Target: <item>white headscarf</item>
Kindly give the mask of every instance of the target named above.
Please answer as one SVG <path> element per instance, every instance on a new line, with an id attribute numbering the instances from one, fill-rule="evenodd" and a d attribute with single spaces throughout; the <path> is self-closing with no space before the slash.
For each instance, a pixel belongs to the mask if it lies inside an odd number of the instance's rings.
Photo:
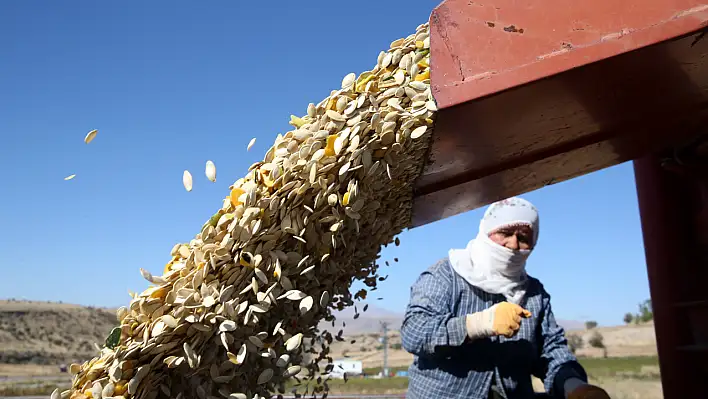
<path id="1" fill-rule="evenodd" d="M 449 254 L 449 259 L 455 272 L 472 285 L 492 294 L 503 294 L 507 301 L 518 304 L 523 300 L 526 290 L 527 275 L 525 269 L 526 261 L 532 250 L 512 250 L 494 242 L 489 237 L 489 233 L 502 227 L 521 224 L 529 225 L 532 229 L 533 239 L 533 248 L 537 243 L 539 231 L 539 218 L 537 209 L 529 202 L 520 198 L 514 197 L 494 203 L 488 207 L 481 221 L 477 237 L 469 242 L 465 249 L 450 249 Z"/>

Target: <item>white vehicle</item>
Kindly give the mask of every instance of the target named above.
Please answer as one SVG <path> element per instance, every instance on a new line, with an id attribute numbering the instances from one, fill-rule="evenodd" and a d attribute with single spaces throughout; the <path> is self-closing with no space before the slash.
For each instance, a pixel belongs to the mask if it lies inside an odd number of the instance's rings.
<path id="1" fill-rule="evenodd" d="M 362 362 L 359 360 L 348 359 L 338 359 L 334 361 L 334 367 L 330 374 L 332 378 L 344 378 L 345 372 L 348 378 L 353 376 L 362 374 L 363 370 L 362 366 Z"/>

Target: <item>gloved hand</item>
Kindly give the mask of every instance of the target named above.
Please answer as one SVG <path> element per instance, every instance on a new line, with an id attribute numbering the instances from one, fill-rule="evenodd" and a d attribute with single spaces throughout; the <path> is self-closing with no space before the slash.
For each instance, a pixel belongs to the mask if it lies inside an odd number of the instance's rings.
<path id="1" fill-rule="evenodd" d="M 610 397 L 606 391 L 600 387 L 589 384 L 583 384 L 578 387 L 572 391 L 568 394 L 567 399 L 610 399 Z"/>
<path id="2" fill-rule="evenodd" d="M 483 311 L 467 315 L 466 320 L 466 327 L 468 336 L 473 339 L 489 337 L 495 335 L 502 335 L 508 338 L 513 336 L 519 330 L 522 317 L 527 318 L 531 316 L 530 312 L 518 305 L 507 302 L 501 302 Z"/>

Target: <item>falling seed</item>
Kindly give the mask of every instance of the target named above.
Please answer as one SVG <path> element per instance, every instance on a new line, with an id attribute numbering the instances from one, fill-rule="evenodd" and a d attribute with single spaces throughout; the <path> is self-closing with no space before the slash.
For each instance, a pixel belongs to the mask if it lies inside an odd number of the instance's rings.
<path id="1" fill-rule="evenodd" d="M 324 308 L 328 306 L 330 298 L 329 294 L 327 291 L 323 291 L 320 298 L 320 307 Z"/>
<path id="2" fill-rule="evenodd" d="M 313 306 L 314 302 L 314 300 L 311 296 L 307 296 L 300 301 L 299 307 L 301 314 L 305 314 L 311 310 Z"/>
<path id="3" fill-rule="evenodd" d="M 74 177 L 75 179 L 75 176 L 77 175 L 73 174 L 71 175 L 70 175 L 64 178 L 65 181 L 72 180 Z"/>
<path id="4" fill-rule="evenodd" d="M 191 173 L 187 170 L 185 170 L 183 174 L 183 184 L 186 191 L 190 192 L 192 189 L 192 177 Z"/>
<path id="5" fill-rule="evenodd" d="M 247 151 L 248 151 L 252 148 L 256 141 L 256 138 L 252 138 L 249 143 L 247 147 Z"/>
<path id="6" fill-rule="evenodd" d="M 211 182 L 215 182 L 216 180 L 216 168 L 214 163 L 210 160 L 209 159 L 206 163 L 205 172 L 206 176 Z"/>
<path id="7" fill-rule="evenodd" d="M 278 358 L 276 362 L 276 366 L 281 367 L 281 368 L 287 366 L 285 365 L 289 364 L 290 359 L 290 355 L 286 354 L 283 354 Z"/>
<path id="8" fill-rule="evenodd" d="M 254 345 L 259 348 L 262 348 L 264 345 L 262 341 L 256 336 L 251 336 L 247 339 Z"/>
<path id="9" fill-rule="evenodd" d="M 283 375 L 285 376 L 283 377 L 291 377 L 297 375 L 301 370 L 301 366 L 297 365 L 296 365 L 288 367 L 288 368 Z"/>
<path id="10" fill-rule="evenodd" d="M 427 126 L 423 125 L 425 126 L 422 126 L 418 127 L 411 132 L 411 137 L 412 139 L 416 139 L 422 136 L 427 130 Z"/>
<path id="11" fill-rule="evenodd" d="M 257 380 L 257 384 L 260 385 L 267 383 L 272 378 L 273 374 L 273 369 L 268 368 L 262 371 Z"/>
<path id="12" fill-rule="evenodd" d="M 97 128 L 93 130 L 89 131 L 85 137 L 84 140 L 85 143 L 88 144 L 92 141 L 93 141 L 96 136 L 98 132 Z"/>
<path id="13" fill-rule="evenodd" d="M 152 286 L 141 293 L 131 293 L 131 303 L 117 313 L 121 335 L 115 350 L 99 347 L 99 357 L 71 369 L 80 376 L 81 383 L 59 395 L 65 399 L 72 396 L 121 397 L 127 392 L 132 398 L 162 392 L 163 396 L 237 399 L 256 398 L 286 383 L 287 377 L 301 371 L 312 377 L 309 389 L 325 395 L 328 390 L 316 364 L 303 361 L 303 350 L 315 356 L 327 354 L 333 341 L 354 342 L 315 328 L 326 316 L 333 326 L 340 324 L 329 311 L 352 306 L 349 293 L 353 282 L 365 280 L 369 287 L 353 299 L 366 300 L 365 293 L 375 291 L 380 276 L 364 277 L 358 265 L 375 265 L 381 246 L 394 241 L 410 222 L 413 185 L 424 165 L 436 111 L 430 88 L 429 26 L 426 22 L 407 37 L 396 40 L 387 51 L 382 51 L 373 70 L 345 76 L 340 87 L 319 103 L 310 103 L 304 116 L 291 116 L 290 124 L 296 128 L 280 133 L 262 158 L 250 166 L 247 173 L 231 185 L 220 209 L 216 210 L 191 240 L 174 245 L 162 275 L 144 274 Z M 192 189 L 192 176 L 185 170 L 185 184 L 187 191 Z M 204 174 L 214 183 L 217 171 L 210 175 L 208 162 Z M 185 382 L 191 385 L 187 392 L 174 394 Z M 112 382 L 113 388 L 98 393 L 98 384 L 108 388 Z"/>
<path id="14" fill-rule="evenodd" d="M 299 333 L 290 338 L 285 342 L 285 346 L 287 351 L 293 351 L 300 347 L 300 345 L 302 341 L 302 337 L 303 337 L 302 333 Z"/>
<path id="15" fill-rule="evenodd" d="M 356 78 L 356 74 L 354 73 L 348 73 L 343 79 L 341 85 L 342 88 L 345 89 L 349 87 L 355 82 Z"/>
<path id="16" fill-rule="evenodd" d="M 286 298 L 290 300 L 300 300 L 308 296 L 304 293 L 300 291 L 296 290 L 290 290 L 277 298 L 279 299 Z"/>

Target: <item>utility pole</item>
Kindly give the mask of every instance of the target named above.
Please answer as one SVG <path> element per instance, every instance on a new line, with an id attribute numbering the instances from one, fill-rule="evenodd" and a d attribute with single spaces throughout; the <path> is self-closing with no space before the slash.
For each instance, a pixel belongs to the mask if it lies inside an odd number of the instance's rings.
<path id="1" fill-rule="evenodd" d="M 384 322 L 380 322 L 383 330 L 382 344 L 383 342 L 383 377 L 388 377 L 389 371 L 387 366 L 388 354 L 388 338 L 387 334 L 388 330 L 388 323 Z"/>

